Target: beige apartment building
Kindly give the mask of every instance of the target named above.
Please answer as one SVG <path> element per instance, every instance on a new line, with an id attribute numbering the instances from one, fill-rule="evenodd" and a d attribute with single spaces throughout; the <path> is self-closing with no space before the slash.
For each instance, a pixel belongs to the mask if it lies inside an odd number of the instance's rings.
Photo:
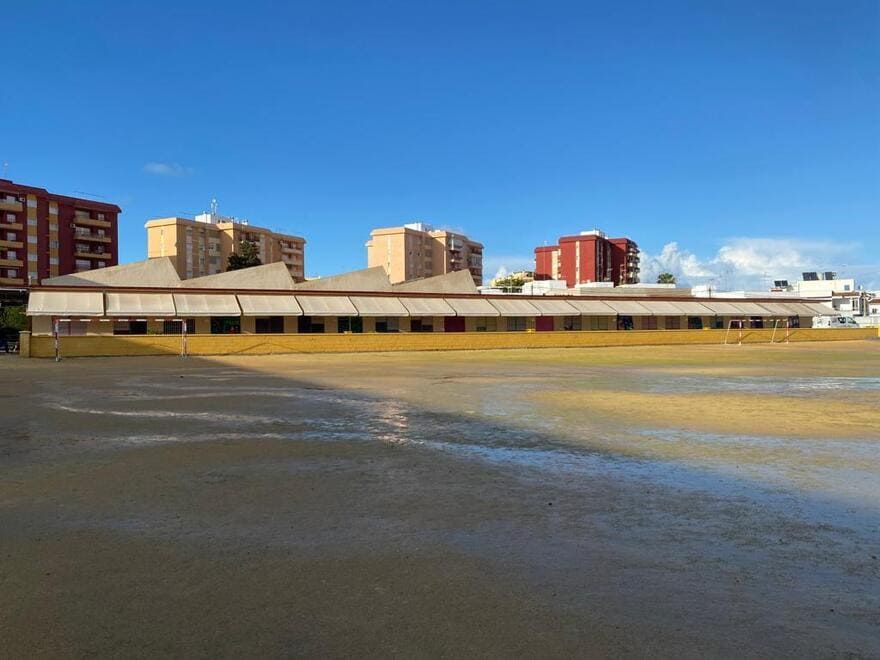
<path id="1" fill-rule="evenodd" d="M 265 264 L 283 261 L 295 281 L 304 281 L 304 238 L 275 232 L 249 224 L 245 221 L 221 216 L 214 212 L 197 215 L 195 219 L 175 217 L 153 219 L 144 224 L 147 232 L 148 258 L 170 257 L 180 278 L 187 279 L 225 272 L 229 256 L 237 249 L 241 241 L 251 241 L 257 246 L 260 259 Z"/>
<path id="2" fill-rule="evenodd" d="M 483 245 L 461 234 L 445 230 L 433 230 L 429 225 L 422 223 L 412 223 L 397 227 L 374 229 L 370 235 L 370 240 L 366 242 L 368 267 L 382 266 L 393 284 L 463 270 L 469 270 L 476 285 L 482 285 L 482 261 Z"/>

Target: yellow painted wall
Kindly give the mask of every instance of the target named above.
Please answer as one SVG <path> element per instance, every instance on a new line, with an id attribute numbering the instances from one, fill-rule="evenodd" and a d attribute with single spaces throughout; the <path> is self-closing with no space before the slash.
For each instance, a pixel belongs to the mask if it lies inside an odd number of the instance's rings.
<path id="1" fill-rule="evenodd" d="M 665 330 L 661 331 L 592 331 L 553 333 L 549 332 L 416 333 L 257 335 L 188 335 L 189 353 L 195 355 L 230 354 L 312 353 L 441 350 L 468 350 L 534 348 L 563 348 L 617 346 L 694 344 L 722 344 L 726 330 Z M 90 336 L 61 338 L 61 356 L 74 357 L 87 356 L 180 354 L 181 336 L 147 336 Z M 879 337 L 880 333 L 876 328 L 860 329 L 794 329 L 790 337 L 791 341 L 822 341 L 857 340 Z M 52 357 L 54 353 L 52 337 L 32 336 L 30 340 L 32 357 Z M 773 330 L 743 330 L 743 343 L 768 343 Z M 739 334 L 735 331 L 730 333 L 730 339 L 736 343 Z M 784 339 L 784 331 L 778 331 L 777 340 Z"/>

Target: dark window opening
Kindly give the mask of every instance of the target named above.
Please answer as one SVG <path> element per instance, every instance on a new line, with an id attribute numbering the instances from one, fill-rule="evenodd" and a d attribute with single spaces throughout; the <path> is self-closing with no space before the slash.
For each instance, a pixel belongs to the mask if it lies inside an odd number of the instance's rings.
<path id="1" fill-rule="evenodd" d="M 632 330 L 634 326 L 632 316 L 625 315 L 623 316 L 618 316 L 617 327 L 618 330 Z"/>
<path id="2" fill-rule="evenodd" d="M 211 334 L 240 334 L 241 330 L 240 321 L 240 317 L 211 317 L 210 327 L 211 329 Z"/>
<path id="3" fill-rule="evenodd" d="M 165 320 L 163 324 L 163 333 L 169 335 L 177 335 L 182 334 L 184 322 L 186 325 L 186 334 L 193 334 L 195 331 L 195 319 L 186 319 L 182 321 Z"/>
<path id="4" fill-rule="evenodd" d="M 749 323 L 749 327 L 755 329 L 760 329 L 764 327 L 763 317 L 758 317 L 754 316 L 750 318 Z"/>
<path id="5" fill-rule="evenodd" d="M 421 319 L 411 319 L 410 326 L 411 332 L 433 332 L 433 324 L 425 322 Z"/>
<path id="6" fill-rule="evenodd" d="M 527 327 L 526 317 L 507 317 L 507 331 L 525 331 Z"/>
<path id="7" fill-rule="evenodd" d="M 337 320 L 337 333 L 343 333 L 347 332 L 354 333 L 363 333 L 363 319 L 360 317 L 339 317 Z"/>
<path id="8" fill-rule="evenodd" d="M 284 316 L 273 316 L 271 317 L 259 317 L 255 319 L 255 332 L 259 334 L 282 334 L 284 331 Z"/>
<path id="9" fill-rule="evenodd" d="M 378 333 L 394 333 L 399 332 L 399 319 L 396 317 L 389 317 L 385 318 L 376 318 L 375 331 Z"/>
<path id="10" fill-rule="evenodd" d="M 702 329 L 703 325 L 702 324 L 702 317 L 690 316 L 688 318 L 688 329 Z"/>

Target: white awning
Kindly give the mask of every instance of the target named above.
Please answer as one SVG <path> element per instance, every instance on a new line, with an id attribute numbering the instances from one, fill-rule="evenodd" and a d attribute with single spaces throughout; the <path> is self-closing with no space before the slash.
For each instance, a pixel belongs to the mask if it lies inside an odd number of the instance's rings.
<path id="1" fill-rule="evenodd" d="M 769 316 L 773 315 L 767 308 L 757 303 L 743 301 L 745 302 L 739 302 L 733 303 L 744 313 L 751 316 Z"/>
<path id="2" fill-rule="evenodd" d="M 304 315 L 313 316 L 358 316 L 358 311 L 351 302 L 348 297 L 342 296 L 316 295 L 304 296 L 306 295 L 299 295 L 295 297 L 302 310 Z"/>
<path id="3" fill-rule="evenodd" d="M 102 316 L 104 312 L 103 296 L 101 292 L 49 291 L 32 291 L 29 297 L 27 315 L 36 316 L 75 316 L 98 317 Z"/>
<path id="4" fill-rule="evenodd" d="M 692 316 L 710 316 L 715 315 L 713 311 L 704 305 L 698 302 L 688 301 L 674 301 L 674 306 L 681 310 L 681 313 Z"/>
<path id="5" fill-rule="evenodd" d="M 399 298 L 400 302 L 409 310 L 411 316 L 436 317 L 455 316 L 455 311 L 443 298 L 410 298 Z"/>
<path id="6" fill-rule="evenodd" d="M 237 298 L 243 314 L 250 316 L 301 316 L 303 312 L 293 295 L 287 294 L 280 295 L 258 294 L 238 294 Z"/>
<path id="7" fill-rule="evenodd" d="M 234 317 L 242 315 L 234 294 L 206 294 L 184 293 L 174 293 L 173 297 L 178 316 L 185 317 L 230 316 Z"/>
<path id="8" fill-rule="evenodd" d="M 410 314 L 406 307 L 395 297 L 369 296 L 353 296 L 349 298 L 358 311 L 360 316 L 379 317 L 408 317 Z"/>
<path id="9" fill-rule="evenodd" d="M 775 302 L 765 302 L 760 305 L 765 308 L 774 316 L 795 316 L 800 315 L 799 311 L 795 305 L 791 303 Z"/>
<path id="10" fill-rule="evenodd" d="M 529 301 L 539 312 L 543 316 L 569 316 L 580 315 L 580 312 L 567 302 L 563 300 L 541 299 L 533 299 Z"/>
<path id="11" fill-rule="evenodd" d="M 445 298 L 445 301 L 454 309 L 456 316 L 469 317 L 496 317 L 500 315 L 498 310 L 489 303 L 486 299 L 478 298 Z"/>
<path id="12" fill-rule="evenodd" d="M 122 293 L 106 292 L 106 315 L 118 317 L 135 316 L 154 316 L 173 317 L 176 313 L 172 293 Z"/>
<path id="13" fill-rule="evenodd" d="M 702 301 L 701 304 L 710 309 L 714 314 L 724 316 L 734 316 L 738 317 L 743 315 L 743 312 L 734 304 L 728 302 L 714 301 Z"/>
<path id="14" fill-rule="evenodd" d="M 656 300 L 645 300 L 638 303 L 648 309 L 653 315 L 662 316 L 680 316 L 685 313 L 679 308 L 677 303 L 673 303 L 668 301 Z"/>
<path id="15" fill-rule="evenodd" d="M 653 313 L 639 302 L 626 300 L 607 300 L 606 302 L 618 315 L 637 316 L 649 316 Z"/>
<path id="16" fill-rule="evenodd" d="M 596 300 L 577 300 L 573 299 L 568 301 L 570 305 L 576 309 L 578 314 L 590 316 L 614 316 L 617 312 L 604 302 Z"/>
<path id="17" fill-rule="evenodd" d="M 824 315 L 831 316 L 839 315 L 839 312 L 826 305 L 819 303 L 801 303 L 801 306 L 807 310 L 811 311 L 813 316 L 820 316 Z"/>
<path id="18" fill-rule="evenodd" d="M 493 299 L 489 300 L 490 304 L 497 309 L 501 316 L 508 317 L 529 317 L 540 316 L 539 310 L 527 301 L 515 298 L 507 299 Z"/>

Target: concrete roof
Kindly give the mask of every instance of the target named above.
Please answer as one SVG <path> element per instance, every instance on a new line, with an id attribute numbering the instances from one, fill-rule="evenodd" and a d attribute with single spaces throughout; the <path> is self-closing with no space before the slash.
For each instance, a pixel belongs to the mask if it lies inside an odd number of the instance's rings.
<path id="1" fill-rule="evenodd" d="M 392 290 L 398 292 L 450 293 L 476 294 L 478 291 L 470 271 L 466 269 L 445 274 L 401 283 L 392 285 Z"/>
<path id="2" fill-rule="evenodd" d="M 392 288 L 388 277 L 383 267 L 379 266 L 333 276 L 325 277 L 294 284 L 293 288 L 299 290 L 330 291 L 353 291 L 390 292 Z"/>
<path id="3" fill-rule="evenodd" d="M 274 290 L 288 290 L 294 288 L 294 282 L 284 262 L 275 262 L 267 264 L 190 279 L 181 281 L 179 286 L 187 288 L 253 289 Z"/>
<path id="4" fill-rule="evenodd" d="M 142 261 L 103 268 L 50 278 L 42 280 L 42 285 L 55 286 L 83 286 L 106 287 L 120 286 L 153 287 L 171 287 L 179 285 L 180 279 L 169 257 L 159 257 Z"/>

